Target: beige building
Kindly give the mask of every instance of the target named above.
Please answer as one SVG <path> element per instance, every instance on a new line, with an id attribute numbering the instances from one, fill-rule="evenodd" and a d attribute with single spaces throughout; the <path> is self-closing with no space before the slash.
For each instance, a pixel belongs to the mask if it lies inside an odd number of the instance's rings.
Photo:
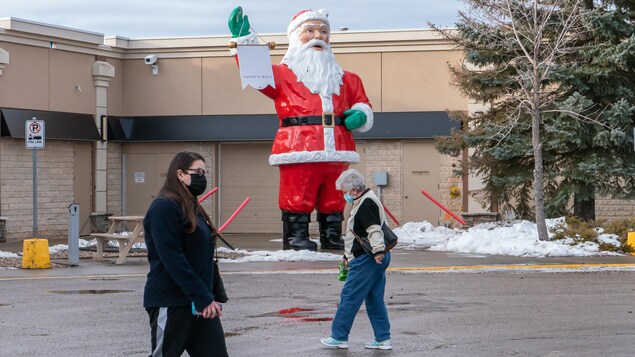
<path id="1" fill-rule="evenodd" d="M 224 222 L 246 197 L 251 197 L 250 203 L 226 231 L 233 233 L 277 233 L 281 231 L 280 212 L 277 205 L 278 169 L 268 165 L 268 157 L 278 122 L 272 101 L 251 88 L 243 91 L 235 61 L 228 51 L 229 36 L 143 39 L 128 39 L 10 18 L 0 19 L 0 215 L 6 222 L 6 240 L 20 240 L 33 236 L 33 151 L 25 147 L 25 121 L 35 118 L 46 122 L 45 147 L 36 151 L 37 169 L 37 229 L 41 238 L 62 238 L 67 236 L 68 207 L 72 202 L 80 203 L 81 223 L 87 222 L 90 212 L 111 212 L 115 214 L 143 214 L 163 182 L 166 168 L 175 152 L 192 149 L 203 154 L 211 171 L 208 181 L 220 191 L 204 203 L 218 224 Z M 331 41 L 336 57 L 343 67 L 360 75 L 375 112 L 375 124 L 372 130 L 355 138 L 362 161 L 354 167 L 365 174 L 390 211 L 401 223 L 426 220 L 436 225 L 456 224 L 451 218 L 420 193 L 423 189 L 456 213 L 484 211 L 466 192 L 477 180 L 469 181 L 451 174 L 459 158 L 438 155 L 433 146 L 433 137 L 447 134 L 457 124 L 448 119 L 446 109 L 470 111 L 470 103 L 451 86 L 448 65 L 458 63 L 462 53 L 428 30 L 349 32 L 332 33 Z M 280 61 L 287 48 L 286 35 L 269 35 L 263 41 L 274 41 L 279 45 L 271 52 L 273 64 Z M 375 173 L 388 175 L 388 185 L 377 187 L 373 180 Z M 598 216 L 630 212 L 617 205 L 612 211 L 599 209 Z M 461 188 L 461 196 L 450 197 L 451 187 Z"/>

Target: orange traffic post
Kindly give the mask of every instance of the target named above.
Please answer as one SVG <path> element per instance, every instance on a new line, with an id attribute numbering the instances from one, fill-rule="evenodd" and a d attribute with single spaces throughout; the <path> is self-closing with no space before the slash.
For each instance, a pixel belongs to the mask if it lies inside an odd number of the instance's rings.
<path id="1" fill-rule="evenodd" d="M 466 225 L 466 222 L 459 217 L 448 209 L 448 208 L 443 205 L 435 199 L 428 193 L 424 190 L 419 191 L 428 198 L 434 203 L 459 222 L 463 225 Z"/>
<path id="2" fill-rule="evenodd" d="M 384 209 L 384 210 L 391 218 L 397 225 L 397 226 L 401 226 L 401 224 L 400 223 L 388 209 L 385 205 L 383 205 Z"/>
<path id="3" fill-rule="evenodd" d="M 226 227 L 230 224 L 250 200 L 250 197 L 247 197 L 244 201 L 230 217 L 217 231 L 218 233 L 222 233 Z"/>
<path id="4" fill-rule="evenodd" d="M 215 187 L 215 188 L 211 190 L 207 193 L 199 198 L 198 201 L 200 203 L 202 202 L 213 194 L 217 191 L 218 191 L 218 187 Z"/>

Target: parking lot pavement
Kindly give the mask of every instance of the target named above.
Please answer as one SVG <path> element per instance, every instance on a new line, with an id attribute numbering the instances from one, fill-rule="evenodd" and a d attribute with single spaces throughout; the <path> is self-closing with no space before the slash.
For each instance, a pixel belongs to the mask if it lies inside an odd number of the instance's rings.
<path id="1" fill-rule="evenodd" d="M 390 315 L 395 348 L 392 354 L 400 356 L 467 356 L 532 355 L 631 356 L 630 344 L 624 342 L 632 326 L 630 315 L 635 309 L 631 298 L 635 280 L 635 256 L 596 257 L 527 258 L 471 255 L 414 250 L 394 249 L 388 277 L 386 300 Z M 142 307 L 143 288 L 148 268 L 147 257 L 129 257 L 125 264 L 116 266 L 114 257 L 100 262 L 82 258 L 78 267 L 31 270 L 0 270 L 0 327 L 3 337 L 0 341 L 0 355 L 21 356 L 147 356 L 149 352 L 149 331 L 146 314 Z M 383 356 L 386 352 L 366 351 L 362 344 L 372 338 L 372 330 L 362 307 L 351 333 L 349 350 L 324 350 L 319 343 L 319 338 L 328 336 L 342 285 L 337 279 L 337 261 L 311 261 L 307 262 L 275 262 L 221 263 L 220 267 L 230 299 L 223 310 L 223 323 L 230 355 L 234 357 L 271 355 L 306 356 Z M 244 250 L 278 250 L 281 243 L 268 236 L 231 236 L 231 243 Z"/>
<path id="2" fill-rule="evenodd" d="M 253 265 L 250 270 L 226 272 L 232 267 L 244 264 L 221 264 L 230 301 L 224 305 L 222 319 L 229 352 L 231 357 L 266 356 L 385 356 L 484 356 L 632 356 L 632 313 L 635 309 L 632 294 L 635 283 L 635 271 L 579 272 L 504 271 L 470 273 L 390 270 L 387 275 L 386 301 L 389 312 L 394 351 L 365 351 L 363 344 L 374 337 L 363 306 L 359 313 L 349 337 L 350 350 L 325 350 L 319 343 L 319 338 L 328 336 L 343 282 L 337 281 L 337 270 L 269 270 Z M 147 265 L 141 260 L 116 266 L 114 261 L 82 264 L 78 267 L 20 272 L 27 274 L 12 278 L 0 277 L 0 332 L 0 356 L 148 356 L 150 343 L 148 317 L 141 305 Z M 400 267 L 405 259 L 396 258 L 393 268 Z"/>

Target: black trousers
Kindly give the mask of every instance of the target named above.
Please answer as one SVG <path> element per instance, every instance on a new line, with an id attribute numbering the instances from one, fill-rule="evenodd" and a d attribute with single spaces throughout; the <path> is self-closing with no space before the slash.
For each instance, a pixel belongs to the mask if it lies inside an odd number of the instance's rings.
<path id="1" fill-rule="evenodd" d="M 220 318 L 208 319 L 192 315 L 190 307 L 163 307 L 159 308 L 146 308 L 149 317 L 151 332 L 152 357 L 180 357 L 186 350 L 191 357 L 210 356 L 227 357 L 227 353 L 223 329 Z"/>

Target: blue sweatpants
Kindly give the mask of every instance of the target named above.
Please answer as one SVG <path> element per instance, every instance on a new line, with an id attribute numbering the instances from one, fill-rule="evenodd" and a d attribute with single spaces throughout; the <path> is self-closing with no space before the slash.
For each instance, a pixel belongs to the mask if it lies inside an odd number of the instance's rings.
<path id="1" fill-rule="evenodd" d="M 356 315 L 361 306 L 362 302 L 365 302 L 367 313 L 373 329 L 376 341 L 384 341 L 390 339 L 390 325 L 384 298 L 386 280 L 385 271 L 390 263 L 391 255 L 388 251 L 380 265 L 368 253 L 349 261 L 349 269 L 346 281 L 342 289 L 340 302 L 331 327 L 331 337 L 336 340 L 347 341 Z"/>

